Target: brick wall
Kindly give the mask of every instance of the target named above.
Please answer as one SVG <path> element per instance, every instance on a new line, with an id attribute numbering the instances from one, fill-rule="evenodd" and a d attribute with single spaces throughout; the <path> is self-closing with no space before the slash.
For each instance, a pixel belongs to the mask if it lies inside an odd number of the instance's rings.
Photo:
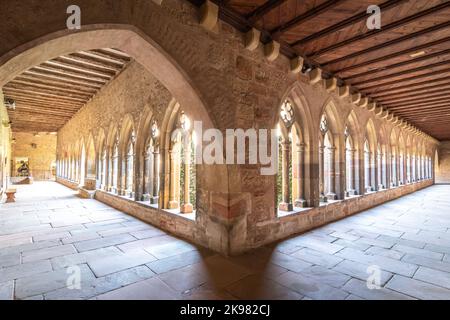
<path id="1" fill-rule="evenodd" d="M 56 143 L 57 139 L 55 135 L 45 133 L 41 133 L 37 135 L 30 133 L 20 132 L 16 132 L 12 134 L 16 141 L 12 146 L 12 159 L 14 163 L 16 157 L 24 157 L 28 158 L 30 171 L 30 175 L 36 180 L 44 180 L 53 179 L 55 172 L 52 172 L 52 164 L 55 165 L 56 157 Z M 17 172 L 13 172 L 11 176 L 16 176 Z"/>
<path id="2" fill-rule="evenodd" d="M 436 173 L 435 182 L 438 183 L 450 183 L 450 141 L 444 141 L 440 143 L 438 157 L 439 164 L 437 168 Z"/>

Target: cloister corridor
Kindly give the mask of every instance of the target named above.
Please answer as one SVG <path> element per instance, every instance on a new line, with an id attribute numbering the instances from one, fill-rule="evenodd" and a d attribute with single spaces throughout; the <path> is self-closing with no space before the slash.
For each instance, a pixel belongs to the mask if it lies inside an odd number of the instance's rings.
<path id="1" fill-rule="evenodd" d="M 311 231 L 239 256 L 225 257 L 175 237 L 95 200 L 79 198 L 75 191 L 54 182 L 35 182 L 34 184 L 17 186 L 17 202 L 0 206 L 0 299 L 294 299 L 450 299 L 450 218 L 448 214 L 450 185 L 435 185 Z M 381 289 L 368 289 L 367 283 L 369 266 L 378 266 L 380 270 Z M 80 289 L 67 287 L 67 279 L 73 270 L 78 270 L 81 277 Z"/>

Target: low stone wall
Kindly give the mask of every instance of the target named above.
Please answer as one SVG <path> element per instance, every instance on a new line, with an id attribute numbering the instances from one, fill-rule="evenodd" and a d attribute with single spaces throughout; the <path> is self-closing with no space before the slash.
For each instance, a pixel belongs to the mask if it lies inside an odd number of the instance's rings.
<path id="1" fill-rule="evenodd" d="M 261 225 L 256 224 L 252 233 L 248 234 L 246 239 L 239 239 L 239 235 L 231 236 L 231 245 L 230 254 L 239 254 L 257 247 L 283 239 L 293 235 L 302 233 L 368 209 L 403 196 L 433 185 L 432 179 L 406 185 L 391 189 L 383 190 L 357 197 L 350 198 L 300 212 L 285 216 L 276 218 Z"/>
<path id="2" fill-rule="evenodd" d="M 74 190 L 78 190 L 79 188 L 79 184 L 73 181 L 72 181 L 65 179 L 57 177 L 55 181 L 69 188 Z"/>
<path id="3" fill-rule="evenodd" d="M 100 190 L 96 190 L 95 195 L 95 199 L 104 203 L 112 207 L 122 211 L 163 230 L 184 238 L 202 246 L 207 246 L 207 243 L 206 243 L 197 237 L 198 229 L 196 222 L 187 218 L 156 208 L 144 204 L 124 197 L 119 196 Z"/>
<path id="4" fill-rule="evenodd" d="M 433 185 L 433 180 L 427 180 L 391 189 L 383 190 L 362 196 L 350 198 L 285 216 L 275 218 L 268 222 L 258 223 L 251 229 L 252 233 L 238 232 L 234 230 L 230 230 L 230 244 L 228 252 L 220 252 L 224 254 L 237 255 L 258 247 L 298 234 L 311 230 L 326 224 L 346 217 Z M 197 222 L 184 217 L 119 196 L 100 190 L 95 190 L 95 199 L 124 212 L 163 230 L 186 239 L 192 242 L 205 247 L 211 247 L 207 240 L 202 236 Z M 56 181 L 74 190 L 80 189 L 76 183 L 58 177 Z"/>

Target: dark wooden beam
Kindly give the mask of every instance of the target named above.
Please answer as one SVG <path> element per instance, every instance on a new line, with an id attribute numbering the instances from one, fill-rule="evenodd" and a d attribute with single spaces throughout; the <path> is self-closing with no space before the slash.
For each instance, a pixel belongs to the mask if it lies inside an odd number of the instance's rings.
<path id="1" fill-rule="evenodd" d="M 405 94 L 419 92 L 429 89 L 440 88 L 438 87 L 450 85 L 450 77 L 438 79 L 436 79 L 440 81 L 433 81 L 418 83 L 415 85 L 408 86 L 404 86 L 387 90 L 376 92 L 369 92 L 370 96 L 374 98 L 379 98 L 397 95 L 402 96 L 400 95 Z M 433 84 L 437 82 L 442 82 L 438 84 Z"/>
<path id="2" fill-rule="evenodd" d="M 419 75 L 392 81 L 374 85 L 358 88 L 360 90 L 365 90 L 375 88 L 380 88 L 380 92 L 382 90 L 381 87 L 385 86 L 398 84 L 402 82 L 405 82 L 415 80 L 422 78 L 448 73 L 450 72 L 450 68 L 446 68 L 448 69 L 439 70 Z"/>
<path id="3" fill-rule="evenodd" d="M 449 43 L 450 41 L 450 37 L 446 37 L 438 40 L 426 43 L 425 44 L 413 47 L 386 55 L 381 56 L 377 58 L 357 64 L 353 64 L 344 68 L 338 69 L 331 71 L 334 73 L 341 73 L 360 68 L 366 67 L 373 64 L 386 61 L 394 58 L 399 57 L 413 53 L 418 52 L 424 49 L 442 44 Z M 321 65 L 326 67 L 332 63 L 328 62 Z"/>
<path id="4" fill-rule="evenodd" d="M 316 40 L 323 37 L 336 32 L 344 28 L 357 23 L 366 19 L 368 15 L 366 11 L 362 11 L 356 15 L 337 23 L 318 32 L 308 36 L 295 42 L 290 44 L 293 46 L 303 45 L 314 40 Z M 390 0 L 379 5 L 381 10 L 386 10 L 397 6 L 407 2 L 409 0 Z"/>
<path id="5" fill-rule="evenodd" d="M 306 55 L 311 58 L 316 58 L 326 53 L 351 44 L 358 41 L 365 40 L 389 31 L 403 26 L 427 16 L 438 12 L 450 7 L 450 2 L 445 2 L 433 7 L 417 13 L 384 26 L 380 29 L 374 29 L 367 32 L 363 34 L 360 34 L 340 42 L 336 43 L 332 45 L 321 49 L 315 52 Z"/>
<path id="6" fill-rule="evenodd" d="M 351 84 L 356 86 L 369 83 L 376 82 L 400 76 L 407 75 L 411 73 L 427 70 L 436 67 L 445 66 L 450 64 L 450 60 L 444 60 L 446 61 L 441 61 L 436 63 L 423 66 L 412 69 L 401 71 L 399 72 L 386 75 L 377 77 L 362 81 L 358 82 L 351 83 Z"/>
<path id="7" fill-rule="evenodd" d="M 414 64 L 431 59 L 444 55 L 450 54 L 450 49 L 446 49 L 438 52 L 434 52 L 434 53 L 410 60 L 405 61 L 390 65 L 385 66 L 382 68 L 375 69 L 364 72 L 351 75 L 347 77 L 346 77 L 341 78 L 345 81 L 356 78 L 374 74 L 386 71 L 405 66 L 412 64 Z"/>
<path id="8" fill-rule="evenodd" d="M 260 19 L 274 9 L 280 6 L 288 0 L 270 0 L 258 7 L 246 16 L 246 18 L 249 22 L 250 23 L 254 23 Z"/>
<path id="9" fill-rule="evenodd" d="M 321 65 L 322 67 L 328 65 L 333 64 L 344 61 L 350 59 L 385 48 L 395 45 L 397 45 L 402 42 L 409 40 L 431 33 L 439 31 L 443 29 L 447 29 L 450 25 L 450 21 L 448 21 L 410 34 L 373 46 L 336 59 L 322 63 Z"/>
<path id="10" fill-rule="evenodd" d="M 270 31 L 271 37 L 277 38 L 283 33 L 290 30 L 295 27 L 321 14 L 329 9 L 343 0 L 329 0 L 325 2 L 298 16 L 278 27 Z"/>

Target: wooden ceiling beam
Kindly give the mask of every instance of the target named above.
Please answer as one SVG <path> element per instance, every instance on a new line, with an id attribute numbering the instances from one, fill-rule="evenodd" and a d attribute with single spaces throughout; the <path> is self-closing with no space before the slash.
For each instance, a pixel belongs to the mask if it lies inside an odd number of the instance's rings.
<path id="1" fill-rule="evenodd" d="M 107 80 L 111 79 L 115 74 L 115 72 L 102 72 L 90 70 L 89 69 L 76 66 L 64 62 L 54 61 L 56 60 L 52 60 L 44 63 L 41 65 L 57 68 L 63 71 L 67 71 L 76 73 L 77 74 L 92 76 L 101 78 Z"/>
<path id="2" fill-rule="evenodd" d="M 392 96 L 400 96 L 404 94 L 416 93 L 417 92 L 422 92 L 426 90 L 442 87 L 445 87 L 450 84 L 450 77 L 444 78 L 440 81 L 428 81 L 421 84 L 422 85 L 416 84 L 418 85 L 405 86 L 399 89 L 394 88 L 390 90 L 385 90 L 377 92 L 373 92 L 367 93 L 375 99 Z M 437 82 L 442 82 L 438 84 L 433 84 Z"/>
<path id="3" fill-rule="evenodd" d="M 263 17 L 274 9 L 280 6 L 288 0 L 269 0 L 262 5 L 258 7 L 247 15 L 246 14 L 246 18 L 250 23 L 254 23 Z"/>
<path id="4" fill-rule="evenodd" d="M 83 104 L 81 103 L 67 102 L 59 100 L 51 99 L 52 98 L 36 97 L 27 95 L 19 94 L 12 94 L 14 95 L 7 94 L 9 95 L 4 95 L 13 99 L 18 103 L 23 102 L 37 103 L 48 104 L 52 104 L 56 105 L 63 106 L 74 109 L 79 109 Z"/>
<path id="5" fill-rule="evenodd" d="M 368 39 L 381 34 L 406 25 L 422 18 L 436 13 L 450 7 L 450 2 L 445 2 L 440 4 L 409 16 L 386 25 L 385 25 L 380 29 L 374 29 L 362 34 L 360 34 L 350 38 L 319 50 L 306 55 L 308 57 L 313 59 L 319 57 L 324 54 L 342 47 L 347 46 L 359 41 Z"/>
<path id="6" fill-rule="evenodd" d="M 344 20 L 337 23 L 320 31 L 310 35 L 302 39 L 298 40 L 290 44 L 293 46 L 303 45 L 314 40 L 317 40 L 328 35 L 338 32 L 339 30 L 365 20 L 367 19 L 367 14 L 366 9 L 356 15 Z M 379 5 L 381 10 L 385 10 L 390 9 L 407 2 L 407 0 L 391 0 L 383 3 Z"/>
<path id="7" fill-rule="evenodd" d="M 374 59 L 357 64 L 353 64 L 349 66 L 339 69 L 333 71 L 331 72 L 336 74 L 341 73 L 360 68 L 367 67 L 373 64 L 386 61 L 390 59 L 407 55 L 413 53 L 418 52 L 425 49 L 442 44 L 449 43 L 450 41 L 450 37 L 446 37 L 438 40 L 426 43 L 425 44 L 413 47 L 387 55 L 384 55 Z M 329 63 L 325 63 L 324 65 L 329 65 Z"/>
<path id="8" fill-rule="evenodd" d="M 60 63 L 51 61 L 47 61 L 39 66 L 39 68 L 47 68 L 64 74 L 68 74 L 69 76 L 78 77 L 85 77 L 89 79 L 92 79 L 100 81 L 101 80 L 106 82 L 110 80 L 112 76 L 107 74 L 93 73 L 81 69 L 66 67 L 68 66 L 64 66 Z"/>
<path id="9" fill-rule="evenodd" d="M 380 100 L 382 99 L 376 100 L 379 102 L 383 104 L 391 104 L 400 103 L 415 102 L 420 101 L 423 99 L 428 99 L 446 96 L 450 94 L 450 89 L 446 94 L 444 90 L 439 90 L 434 92 L 430 92 L 425 95 L 422 93 L 418 95 L 414 96 L 390 99 Z"/>
<path id="10" fill-rule="evenodd" d="M 77 102 L 86 103 L 89 99 L 80 98 L 76 97 L 62 96 L 54 94 L 42 92 L 34 90 L 23 89 L 8 87 L 5 86 L 4 89 L 5 92 L 8 96 L 8 93 L 16 92 L 26 94 L 42 96 L 56 98 L 54 99 L 65 101 L 73 101 Z"/>
<path id="11" fill-rule="evenodd" d="M 413 76 L 392 81 L 379 84 L 377 84 L 365 87 L 364 86 L 360 87 L 358 87 L 358 90 L 366 90 L 375 88 L 379 88 L 381 92 L 382 91 L 381 87 L 398 84 L 402 82 L 405 82 L 415 80 L 422 78 L 448 73 L 450 72 L 450 68 L 446 68 L 448 69 L 439 70 L 415 76 Z"/>
<path id="12" fill-rule="evenodd" d="M 110 66 L 110 65 L 95 61 L 95 62 L 91 60 L 79 57 L 73 57 L 69 55 L 65 56 L 63 55 L 52 60 L 57 61 L 64 62 L 81 67 L 85 67 L 96 70 L 101 71 L 109 72 L 114 74 L 118 72 L 121 68 Z"/>
<path id="13" fill-rule="evenodd" d="M 105 54 L 100 51 L 96 50 L 92 50 L 90 51 L 80 51 L 72 54 L 72 56 L 76 56 L 87 57 L 91 59 L 93 59 L 97 61 L 101 61 L 104 63 L 109 63 L 117 66 L 122 67 L 131 60 L 114 57 L 110 55 Z"/>
<path id="14" fill-rule="evenodd" d="M 94 88 L 97 90 L 101 88 L 103 84 L 89 82 L 80 80 L 76 80 L 64 77 L 43 73 L 36 70 L 29 70 L 20 75 L 20 77 L 29 77 L 41 79 L 44 81 L 47 81 L 47 79 L 52 79 L 52 81 L 56 81 L 61 83 L 62 84 L 68 84 L 66 83 L 72 84 L 79 85 L 90 88 Z"/>
<path id="15" fill-rule="evenodd" d="M 446 61 L 442 61 L 424 66 L 419 67 L 402 71 L 395 73 L 390 74 L 377 77 L 362 81 L 358 82 L 349 82 L 353 85 L 356 86 L 369 83 L 376 82 L 396 77 L 410 74 L 416 72 L 418 72 L 431 69 L 432 68 L 438 67 L 445 66 L 450 64 L 450 60 L 444 60 Z"/>
<path id="16" fill-rule="evenodd" d="M 43 87 L 42 85 L 30 83 L 24 83 L 20 81 L 16 82 L 17 81 L 12 81 L 3 87 L 6 88 L 17 88 L 31 90 L 35 90 L 39 92 L 46 92 L 55 94 L 63 96 L 77 97 L 84 98 L 89 98 L 93 95 L 86 92 L 81 92 L 76 90 L 66 89 L 51 87 Z"/>
<path id="17" fill-rule="evenodd" d="M 96 90 L 92 88 L 88 88 L 70 85 L 62 85 L 59 83 L 53 82 L 37 80 L 36 79 L 32 80 L 20 76 L 13 79 L 10 83 L 27 85 L 34 86 L 54 90 L 67 91 L 75 93 L 87 94 L 91 96 L 96 93 Z"/>
<path id="18" fill-rule="evenodd" d="M 96 77 L 83 75 L 63 70 L 55 68 L 42 65 L 40 65 L 35 67 L 31 70 L 38 70 L 45 73 L 55 74 L 66 78 L 83 80 L 92 82 L 104 85 L 105 84 L 107 83 L 107 79 Z"/>
<path id="19" fill-rule="evenodd" d="M 348 60 L 369 53 L 390 47 L 390 46 L 397 45 L 402 42 L 416 38 L 427 34 L 432 33 L 439 31 L 443 29 L 447 29 L 450 25 L 450 21 L 449 21 L 412 33 L 406 35 L 383 43 L 364 49 L 336 59 L 321 63 L 321 67 L 325 67 L 329 65 Z"/>
<path id="20" fill-rule="evenodd" d="M 432 109 L 436 107 L 446 107 L 449 105 L 450 101 L 450 100 L 443 100 L 445 101 L 426 103 L 420 104 L 420 109 L 423 110 Z M 414 113 L 417 109 L 413 110 L 409 105 L 405 106 L 400 106 L 396 107 L 396 106 L 389 107 L 389 110 L 396 111 L 394 112 L 401 111 L 405 111 Z"/>
<path id="21" fill-rule="evenodd" d="M 313 18 L 321 14 L 340 2 L 344 0 L 328 0 L 298 16 L 276 28 L 270 31 L 270 33 L 273 38 L 278 38 L 282 34 Z"/>
<path id="22" fill-rule="evenodd" d="M 391 104 L 384 104 L 384 106 L 385 106 L 392 109 L 396 107 L 408 107 L 412 108 L 415 107 L 419 107 L 432 103 L 445 102 L 447 103 L 450 96 L 446 97 L 445 95 L 444 97 L 442 97 L 431 99 L 426 99 L 414 102 L 415 103 L 411 103 Z"/>
<path id="23" fill-rule="evenodd" d="M 345 77 L 341 78 L 345 81 L 374 74 L 391 70 L 397 68 L 424 61 L 444 55 L 446 55 L 450 54 L 450 49 L 445 49 L 447 50 L 440 51 L 414 59 L 390 65 L 384 66 L 384 67 L 359 73 L 355 74 Z M 428 68 L 431 66 L 427 66 Z"/>
<path id="24" fill-rule="evenodd" d="M 382 98 L 379 98 L 373 97 L 377 102 L 381 104 L 386 103 L 397 101 L 402 101 L 412 99 L 416 99 L 424 96 L 428 96 L 442 93 L 445 90 L 450 91 L 450 82 L 449 85 L 443 87 L 438 88 L 437 90 L 421 91 L 416 94 L 409 93 L 409 94 L 394 96 L 386 96 Z"/>

